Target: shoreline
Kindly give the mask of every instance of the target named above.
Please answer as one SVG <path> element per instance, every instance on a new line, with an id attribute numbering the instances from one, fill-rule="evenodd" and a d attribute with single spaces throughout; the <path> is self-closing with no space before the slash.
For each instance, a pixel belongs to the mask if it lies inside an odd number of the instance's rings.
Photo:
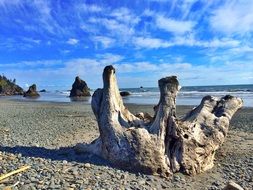
<path id="1" fill-rule="evenodd" d="M 80 100 L 81 101 L 76 100 L 67 102 L 65 101 L 58 101 L 40 100 L 35 100 L 31 98 L 22 99 L 8 98 L 1 98 L 1 95 L 0 97 L 0 102 L 3 101 L 23 102 L 34 103 L 38 103 L 55 104 L 76 104 L 91 105 L 91 103 L 90 101 Z M 123 101 L 124 103 L 124 105 L 145 106 L 153 106 L 157 104 L 147 103 L 128 103 Z M 199 105 L 200 104 L 194 104 L 190 105 L 186 104 L 180 104 L 175 106 L 180 107 L 191 107 L 193 108 Z M 242 109 L 253 109 L 253 105 L 251 106 L 247 106 L 243 105 Z M 2 97 L 6 97 L 8 96 L 4 96 Z"/>

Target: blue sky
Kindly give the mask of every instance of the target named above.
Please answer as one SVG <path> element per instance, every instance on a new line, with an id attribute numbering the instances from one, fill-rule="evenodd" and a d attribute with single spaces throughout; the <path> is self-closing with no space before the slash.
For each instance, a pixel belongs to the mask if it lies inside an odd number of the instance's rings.
<path id="1" fill-rule="evenodd" d="M 129 0 L 125 1 L 113 0 L 102 1 L 68 0 L 0 0 L 0 72 L 11 78 L 16 78 L 19 85 L 24 86 L 36 83 L 39 88 L 56 89 L 69 89 L 76 75 L 78 75 L 86 81 L 91 88 L 102 87 L 102 71 L 105 65 L 113 64 L 117 70 L 117 75 L 120 87 L 157 86 L 157 80 L 162 77 L 172 75 L 177 75 L 182 86 L 196 85 L 253 84 L 253 0 Z"/>

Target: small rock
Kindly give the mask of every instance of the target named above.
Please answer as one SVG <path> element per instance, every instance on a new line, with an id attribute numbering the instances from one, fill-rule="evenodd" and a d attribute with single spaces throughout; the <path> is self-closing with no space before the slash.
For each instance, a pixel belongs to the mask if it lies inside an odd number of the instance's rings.
<path id="1" fill-rule="evenodd" d="M 127 96 L 131 95 L 130 92 L 126 91 L 124 91 L 120 92 L 120 95 L 123 96 Z"/>
<path id="2" fill-rule="evenodd" d="M 243 188 L 239 185 L 234 182 L 235 181 L 230 180 L 227 184 L 225 188 L 222 190 L 243 190 Z"/>
<path id="3" fill-rule="evenodd" d="M 73 173 L 73 175 L 77 176 L 79 174 L 77 170 L 74 170 Z"/>
<path id="4" fill-rule="evenodd" d="M 75 188 L 76 188 L 76 185 L 75 184 L 71 184 L 70 187 Z"/>
<path id="5" fill-rule="evenodd" d="M 35 177 L 31 177 L 30 180 L 32 182 L 37 182 L 38 181 Z"/>
<path id="6" fill-rule="evenodd" d="M 120 179 L 126 179 L 126 175 L 122 174 L 120 177 Z"/>
<path id="7" fill-rule="evenodd" d="M 83 183 L 83 180 L 76 180 L 76 183 L 81 184 Z"/>
<path id="8" fill-rule="evenodd" d="M 63 164 L 67 164 L 68 162 L 65 160 L 63 160 Z"/>
<path id="9" fill-rule="evenodd" d="M 91 168 L 91 164 L 89 163 L 85 163 L 84 166 L 86 168 Z"/>
<path id="10" fill-rule="evenodd" d="M 174 181 L 178 182 L 178 180 L 179 182 L 181 178 L 179 177 L 181 176 L 174 175 Z"/>
<path id="11" fill-rule="evenodd" d="M 138 183 L 138 185 L 142 186 L 145 185 L 146 181 L 144 180 L 139 180 Z"/>

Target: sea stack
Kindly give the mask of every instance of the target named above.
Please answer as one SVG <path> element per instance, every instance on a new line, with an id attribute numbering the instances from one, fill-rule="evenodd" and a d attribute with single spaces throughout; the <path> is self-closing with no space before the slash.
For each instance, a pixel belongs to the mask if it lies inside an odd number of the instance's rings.
<path id="1" fill-rule="evenodd" d="M 45 91 L 47 90 L 43 89 L 38 92 L 47 92 Z"/>
<path id="2" fill-rule="evenodd" d="M 127 96 L 131 95 L 130 92 L 126 91 L 122 91 L 121 90 L 120 95 L 124 97 Z"/>
<path id="3" fill-rule="evenodd" d="M 24 97 L 36 97 L 40 96 L 36 89 L 37 89 L 36 86 L 36 84 L 34 84 L 30 86 L 28 90 L 28 92 L 27 90 L 24 94 Z"/>
<path id="4" fill-rule="evenodd" d="M 89 89 L 85 81 L 84 81 L 77 76 L 75 79 L 74 84 L 73 82 L 72 88 L 70 93 L 70 97 L 76 97 L 91 96 L 90 91 L 89 93 Z"/>

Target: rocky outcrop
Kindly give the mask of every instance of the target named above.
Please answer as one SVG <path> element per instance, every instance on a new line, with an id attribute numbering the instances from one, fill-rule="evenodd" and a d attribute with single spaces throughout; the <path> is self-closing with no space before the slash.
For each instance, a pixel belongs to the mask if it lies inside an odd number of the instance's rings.
<path id="1" fill-rule="evenodd" d="M 34 84 L 29 87 L 28 92 L 27 90 L 24 94 L 24 97 L 36 97 L 40 96 L 36 89 L 36 85 Z"/>
<path id="2" fill-rule="evenodd" d="M 77 76 L 75 79 L 75 81 L 72 86 L 71 92 L 70 93 L 70 97 L 76 97 L 91 96 L 90 91 L 89 93 L 89 89 L 85 81 L 84 81 Z"/>
<path id="3" fill-rule="evenodd" d="M 47 92 L 45 91 L 47 90 L 43 89 L 38 92 Z"/>
<path id="4" fill-rule="evenodd" d="M 121 93 L 120 91 L 120 95 L 124 97 L 124 96 L 128 96 L 131 95 L 130 92 L 126 91 L 122 91 Z"/>
<path id="5" fill-rule="evenodd" d="M 1 76 L 0 74 L 0 95 L 4 96 L 11 95 L 23 95 L 24 92 L 23 89 L 19 86 L 15 84 L 16 80 L 15 79 L 13 80 L 8 79 L 4 76 Z"/>

